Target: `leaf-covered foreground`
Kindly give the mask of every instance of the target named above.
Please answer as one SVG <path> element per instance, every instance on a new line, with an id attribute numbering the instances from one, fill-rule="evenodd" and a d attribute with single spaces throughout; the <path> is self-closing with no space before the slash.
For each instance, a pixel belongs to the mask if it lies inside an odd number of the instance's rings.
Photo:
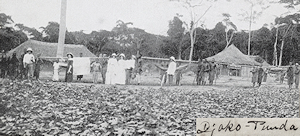
<path id="1" fill-rule="evenodd" d="M 147 87 L 136 89 L 132 87 L 120 86 L 101 86 L 72 84 L 69 88 L 65 83 L 54 83 L 34 83 L 33 86 L 27 86 L 20 83 L 14 83 L 11 85 L 4 87 L 0 90 L 0 134 L 17 135 L 117 135 L 195 135 L 195 118 L 205 118 L 209 117 L 218 118 L 229 117 L 227 118 L 262 117 L 266 117 L 270 118 L 279 117 L 297 117 L 299 105 L 298 104 L 298 90 L 285 90 L 273 87 L 250 88 L 246 89 L 240 88 L 233 88 L 226 90 L 207 90 L 207 88 L 202 86 L 197 90 L 188 90 L 182 87 L 176 89 L 167 87 L 158 89 Z"/>

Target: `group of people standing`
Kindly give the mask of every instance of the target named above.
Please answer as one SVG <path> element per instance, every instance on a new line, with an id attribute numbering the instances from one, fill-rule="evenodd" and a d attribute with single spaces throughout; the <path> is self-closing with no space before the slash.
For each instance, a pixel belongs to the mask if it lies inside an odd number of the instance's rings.
<path id="1" fill-rule="evenodd" d="M 137 80 L 137 84 L 140 84 L 142 68 L 141 67 L 141 55 L 140 55 L 137 57 L 133 55 L 132 54 L 131 59 L 127 60 L 125 60 L 125 56 L 122 52 L 119 56 L 119 58 L 116 57 L 118 56 L 114 53 L 113 53 L 107 62 L 107 67 L 105 80 L 105 84 L 122 84 L 120 85 L 130 84 L 132 79 L 136 78 Z"/>
<path id="2" fill-rule="evenodd" d="M 259 85 L 257 86 L 261 86 L 262 82 L 266 82 L 267 78 L 267 76 L 269 69 L 265 69 L 265 71 L 262 67 L 262 63 L 259 67 L 253 66 L 252 70 L 250 71 L 252 74 L 252 83 L 254 88 L 256 83 Z"/>
<path id="3" fill-rule="evenodd" d="M 220 72 L 219 68 L 215 62 L 215 61 L 213 58 L 210 62 L 206 60 L 208 59 L 202 59 L 204 60 L 199 59 L 198 64 L 196 78 L 197 85 L 206 85 L 208 83 L 209 85 L 213 85 L 214 79 L 215 81 L 218 77 L 220 73 Z"/>
<path id="4" fill-rule="evenodd" d="M 288 70 L 281 70 L 281 72 L 279 74 L 279 79 L 280 83 L 283 83 L 285 77 L 287 79 L 287 83 L 289 87 L 290 90 L 295 82 L 295 88 L 297 88 L 298 90 L 299 85 L 300 71 L 299 64 L 297 63 L 293 64 L 291 61 L 287 69 Z M 258 68 L 254 66 L 250 72 L 252 72 L 252 78 L 253 88 L 257 82 L 258 86 L 261 86 L 262 82 L 266 82 L 268 74 L 270 70 L 270 68 L 265 68 L 264 70 L 261 64 Z"/>
<path id="5" fill-rule="evenodd" d="M 300 70 L 299 65 L 297 62 L 294 66 L 294 64 L 290 62 L 290 64 L 288 68 L 287 69 L 286 73 L 283 73 L 284 76 L 285 74 L 287 78 L 287 82 L 290 89 L 292 88 L 294 82 L 295 84 L 295 88 L 299 89 L 298 88 L 299 86 L 299 82 Z"/>
<path id="6" fill-rule="evenodd" d="M 43 62 L 40 58 L 41 54 L 37 54 L 36 57 L 33 54 L 33 50 L 30 48 L 26 48 L 28 49 L 24 49 L 24 53 L 22 54 L 20 58 L 17 58 L 17 53 L 15 52 L 13 52 L 12 57 L 8 57 L 4 51 L 2 51 L 1 62 L 0 60 L 1 66 L 0 64 L 1 72 L 1 78 L 21 79 L 26 79 L 29 81 L 31 81 L 35 76 L 36 80 L 39 80 L 39 74 L 41 69 L 41 65 Z"/>

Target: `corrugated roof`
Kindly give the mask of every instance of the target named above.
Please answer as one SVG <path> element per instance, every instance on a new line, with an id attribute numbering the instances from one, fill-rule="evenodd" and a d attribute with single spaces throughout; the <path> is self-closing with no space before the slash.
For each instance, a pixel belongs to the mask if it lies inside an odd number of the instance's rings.
<path id="1" fill-rule="evenodd" d="M 259 65 L 261 64 L 253 60 L 247 55 L 244 54 L 233 44 L 228 47 L 224 49 L 224 50 L 213 56 L 206 58 L 209 62 L 210 61 L 214 58 L 217 63 L 229 64 L 242 65 Z"/>
<path id="2" fill-rule="evenodd" d="M 24 49 L 30 48 L 29 47 L 33 49 L 33 54 L 35 55 L 39 53 L 41 53 L 41 57 L 56 57 L 58 43 L 52 43 L 44 42 L 33 40 L 29 40 L 21 44 L 17 47 L 11 50 L 6 54 L 9 56 L 11 56 L 14 51 L 15 53 L 16 51 L 18 59 L 24 51 Z M 83 53 L 83 57 L 97 57 L 92 53 L 83 45 L 65 44 L 63 56 L 64 54 L 64 58 L 68 52 L 71 52 L 74 56 L 75 57 L 79 57 L 80 53 Z"/>

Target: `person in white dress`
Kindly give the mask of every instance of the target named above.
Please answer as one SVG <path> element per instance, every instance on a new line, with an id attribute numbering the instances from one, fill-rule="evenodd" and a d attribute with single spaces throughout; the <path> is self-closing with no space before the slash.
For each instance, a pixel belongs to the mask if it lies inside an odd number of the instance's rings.
<path id="1" fill-rule="evenodd" d="M 117 54 L 113 53 L 111 58 L 108 59 L 107 69 L 106 74 L 105 84 L 114 84 L 112 85 L 116 84 L 117 76 L 116 78 L 116 73 L 118 65 L 117 58 L 116 60 L 116 55 Z"/>
<path id="2" fill-rule="evenodd" d="M 55 81 L 59 81 L 59 70 L 60 64 L 59 66 L 58 60 L 55 60 L 53 64 L 54 69 L 53 76 L 52 80 Z"/>
<path id="3" fill-rule="evenodd" d="M 126 81 L 126 71 L 127 65 L 125 60 L 125 56 L 122 52 L 120 55 L 120 60 L 118 61 L 117 76 L 117 84 L 125 85 Z"/>

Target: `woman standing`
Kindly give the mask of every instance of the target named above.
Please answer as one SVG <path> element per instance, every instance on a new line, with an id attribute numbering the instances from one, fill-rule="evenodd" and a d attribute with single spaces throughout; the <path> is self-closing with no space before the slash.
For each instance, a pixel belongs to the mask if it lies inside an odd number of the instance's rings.
<path id="1" fill-rule="evenodd" d="M 126 63 L 124 59 L 125 59 L 125 56 L 122 52 L 120 55 L 120 60 L 118 62 L 117 78 L 117 84 L 120 84 L 125 85 L 126 79 L 126 70 L 127 66 L 126 68 Z"/>
<path id="2" fill-rule="evenodd" d="M 105 81 L 105 84 L 115 84 L 116 82 L 116 72 L 118 63 L 116 58 L 116 54 L 114 53 L 113 53 L 111 58 L 108 59 L 107 69 Z"/>
<path id="3" fill-rule="evenodd" d="M 72 57 L 73 59 L 73 54 L 72 53 L 68 53 L 67 56 L 68 57 L 67 64 L 66 74 L 65 78 L 65 82 L 72 82 L 73 78 L 73 61 Z"/>

